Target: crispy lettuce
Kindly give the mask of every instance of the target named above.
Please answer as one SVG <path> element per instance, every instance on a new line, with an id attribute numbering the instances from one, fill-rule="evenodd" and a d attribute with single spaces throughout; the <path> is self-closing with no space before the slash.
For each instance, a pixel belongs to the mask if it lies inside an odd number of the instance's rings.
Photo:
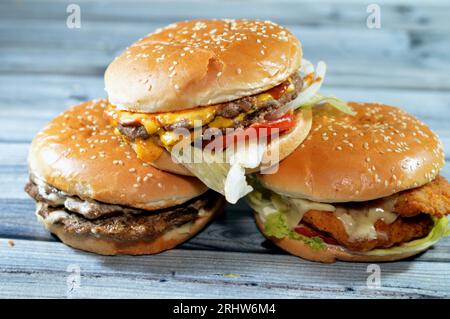
<path id="1" fill-rule="evenodd" d="M 325 249 L 326 245 L 320 237 L 313 237 L 312 238 L 299 234 L 288 226 L 287 219 L 284 212 L 277 209 L 273 204 L 271 199 L 267 197 L 268 193 L 259 192 L 258 190 L 253 190 L 247 197 L 250 206 L 259 214 L 264 224 L 264 231 L 265 235 L 281 239 L 286 237 L 297 240 L 301 240 L 315 250 Z"/>
<path id="2" fill-rule="evenodd" d="M 334 96 L 325 96 L 320 94 L 316 94 L 316 95 L 303 105 L 299 106 L 300 108 L 317 106 L 320 105 L 325 105 L 325 104 L 333 107 L 342 112 L 352 116 L 356 115 L 356 112 L 349 106 L 347 102 Z"/>
<path id="3" fill-rule="evenodd" d="M 281 239 L 286 237 L 297 240 L 301 240 L 312 248 L 316 250 L 320 250 L 325 248 L 326 246 L 321 238 L 317 237 L 307 237 L 300 234 L 289 228 L 287 224 L 286 217 L 283 213 L 277 212 L 267 216 L 266 221 L 264 225 L 264 233 L 268 236 L 275 237 Z"/>

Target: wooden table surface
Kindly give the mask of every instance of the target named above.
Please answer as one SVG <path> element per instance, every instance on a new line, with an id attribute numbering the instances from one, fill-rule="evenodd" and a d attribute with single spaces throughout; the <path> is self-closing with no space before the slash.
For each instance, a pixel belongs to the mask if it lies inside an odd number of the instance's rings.
<path id="1" fill-rule="evenodd" d="M 381 287 L 367 286 L 368 264 L 339 262 L 329 265 L 308 262 L 286 254 L 265 241 L 254 225 L 249 208 L 245 203 L 227 207 L 227 213 L 192 240 L 177 249 L 154 256 L 130 257 L 104 257 L 71 249 L 47 233 L 35 219 L 33 201 L 22 191 L 27 178 L 26 158 L 28 146 L 34 134 L 57 114 L 69 106 L 93 98 L 104 97 L 103 72 L 110 61 L 128 45 L 156 28 L 181 19 L 222 17 L 270 19 L 289 27 L 303 42 L 304 56 L 315 62 L 323 58 L 329 66 L 324 91 L 349 100 L 364 101 L 379 101 L 400 106 L 419 117 L 438 133 L 449 151 L 450 147 L 450 1 L 377 1 L 381 8 L 381 29 L 367 29 L 367 3 L 354 0 L 340 1 L 327 0 L 310 2 L 289 0 L 276 1 L 208 1 L 204 0 L 100 2 L 82 0 L 72 1 L 9 1 L 0 2 L 0 297 L 94 297 L 145 297 L 320 298 L 389 298 L 450 297 L 450 238 L 444 239 L 432 249 L 414 259 L 381 264 Z M 81 7 L 81 29 L 66 28 L 66 6 L 74 1 Z M 450 169 L 448 163 L 442 174 L 450 179 Z M 79 286 L 73 280 L 78 268 L 80 272 Z"/>

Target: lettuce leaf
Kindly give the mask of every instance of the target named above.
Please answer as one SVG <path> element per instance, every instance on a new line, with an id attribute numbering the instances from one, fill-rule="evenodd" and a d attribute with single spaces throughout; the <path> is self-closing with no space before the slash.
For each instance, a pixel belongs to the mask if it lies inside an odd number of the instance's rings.
<path id="1" fill-rule="evenodd" d="M 305 103 L 301 105 L 299 105 L 299 108 L 311 107 L 319 105 L 323 105 L 325 104 L 331 106 L 344 113 L 352 116 L 356 115 L 356 112 L 349 106 L 347 102 L 334 96 L 326 96 L 319 94 L 317 94 Z"/>
<path id="2" fill-rule="evenodd" d="M 181 163 L 207 186 L 212 189 L 224 195 L 227 201 L 233 204 L 253 190 L 251 186 L 246 183 L 246 169 L 258 167 L 262 161 L 262 157 L 264 149 L 257 141 L 251 141 L 234 152 L 229 159 L 226 156 L 226 152 L 218 152 L 214 153 L 190 146 L 186 146 L 186 148 L 179 148 L 179 152 L 173 150 L 171 154 L 177 162 Z M 185 154 L 183 150 L 188 150 Z"/>
<path id="3" fill-rule="evenodd" d="M 302 241 L 313 249 L 318 250 L 325 249 L 326 245 L 321 238 L 317 237 L 310 238 L 302 235 L 289 228 L 286 217 L 284 212 L 280 211 L 275 207 L 270 199 L 266 196 L 268 195 L 255 190 L 246 196 L 249 204 L 260 216 L 264 224 L 264 234 L 268 236 L 275 237 L 280 239 L 288 237 L 289 238 Z M 252 185 L 256 188 L 259 186 Z"/>
<path id="4" fill-rule="evenodd" d="M 326 246 L 321 238 L 317 237 L 312 237 L 312 238 L 304 236 L 290 229 L 287 224 L 286 217 L 282 212 L 276 212 L 278 213 L 273 213 L 267 216 L 266 221 L 264 225 L 264 233 L 268 236 L 275 237 L 281 239 L 286 237 L 297 240 L 301 240 L 312 248 L 316 250 L 320 250 L 326 248 Z"/>

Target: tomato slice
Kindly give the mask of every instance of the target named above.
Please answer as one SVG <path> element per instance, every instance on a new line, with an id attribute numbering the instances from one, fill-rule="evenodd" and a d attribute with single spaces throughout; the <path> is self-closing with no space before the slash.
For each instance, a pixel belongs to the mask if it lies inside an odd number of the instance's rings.
<path id="1" fill-rule="evenodd" d="M 322 239 L 325 243 L 334 245 L 338 245 L 339 244 L 334 238 L 327 236 L 324 235 L 318 232 L 311 228 L 307 227 L 303 225 L 300 225 L 295 228 L 295 231 L 299 234 L 310 238 L 314 237 L 318 237 Z"/>
<path id="2" fill-rule="evenodd" d="M 222 145 L 223 149 L 225 149 L 231 145 L 238 142 L 241 139 L 248 137 L 254 137 L 258 138 L 265 137 L 269 137 L 277 133 L 279 134 L 288 130 L 294 127 L 295 123 L 294 118 L 292 114 L 287 114 L 275 120 L 259 123 L 255 123 L 251 125 L 247 128 L 243 130 L 237 130 L 233 133 L 222 136 L 222 139 L 219 138 L 207 144 L 212 148 L 217 148 L 219 141 Z M 271 140 L 268 138 L 268 142 Z M 250 131 L 254 130 L 254 132 Z"/>
<path id="3" fill-rule="evenodd" d="M 253 123 L 255 124 L 250 125 L 250 128 L 261 129 L 259 128 L 274 129 L 278 129 L 280 133 L 281 132 L 288 130 L 294 127 L 295 123 L 293 114 L 286 114 L 281 117 L 277 119 L 270 121 L 258 123 Z"/>

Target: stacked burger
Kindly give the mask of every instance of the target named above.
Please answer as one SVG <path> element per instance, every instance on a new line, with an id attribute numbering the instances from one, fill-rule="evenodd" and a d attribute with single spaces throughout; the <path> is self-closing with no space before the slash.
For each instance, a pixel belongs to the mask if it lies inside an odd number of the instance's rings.
<path id="1" fill-rule="evenodd" d="M 301 257 L 326 262 L 336 260 L 393 260 L 410 256 L 426 249 L 447 233 L 447 215 L 450 211 L 450 188 L 446 180 L 438 174 L 445 161 L 440 141 L 423 123 L 396 108 L 378 104 L 346 103 L 332 96 L 322 96 L 319 91 L 327 69 L 322 61 L 315 67 L 303 58 L 300 42 L 287 29 L 269 21 L 241 20 L 196 20 L 175 23 L 142 38 L 128 48 L 109 65 L 105 73 L 105 86 L 109 100 L 91 101 L 71 108 L 53 120 L 33 141 L 29 157 L 30 177 L 26 190 L 37 202 L 37 216 L 49 230 L 71 246 L 102 254 L 135 254 L 154 253 L 171 248 L 193 236 L 222 210 L 224 199 L 233 204 L 246 195 L 254 211 L 257 224 L 264 234 L 282 248 Z"/>

